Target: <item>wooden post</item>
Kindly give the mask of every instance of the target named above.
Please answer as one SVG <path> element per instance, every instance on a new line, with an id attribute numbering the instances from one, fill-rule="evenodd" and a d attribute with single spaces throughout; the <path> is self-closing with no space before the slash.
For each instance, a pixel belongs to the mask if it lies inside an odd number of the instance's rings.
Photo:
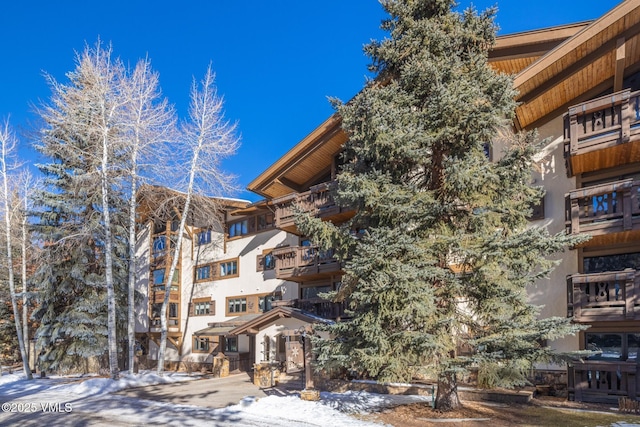
<path id="1" fill-rule="evenodd" d="M 631 193 L 630 188 L 625 188 L 623 191 L 623 230 L 627 231 L 632 229 L 632 214 L 633 208 L 631 198 Z"/>
<path id="2" fill-rule="evenodd" d="M 580 214 L 579 199 L 575 198 L 570 199 L 571 215 L 571 234 L 577 234 L 580 232 L 579 219 L 580 221 L 579 214 Z"/>
<path id="3" fill-rule="evenodd" d="M 303 337 L 305 343 L 304 350 L 305 372 L 305 389 L 310 390 L 314 389 L 313 373 L 312 368 L 312 357 L 311 340 L 306 333 Z"/>
<path id="4" fill-rule="evenodd" d="M 578 151 L 578 134 L 577 117 L 577 113 L 576 108 L 571 108 L 569 112 L 570 140 L 570 154 L 573 156 L 577 155 Z"/>

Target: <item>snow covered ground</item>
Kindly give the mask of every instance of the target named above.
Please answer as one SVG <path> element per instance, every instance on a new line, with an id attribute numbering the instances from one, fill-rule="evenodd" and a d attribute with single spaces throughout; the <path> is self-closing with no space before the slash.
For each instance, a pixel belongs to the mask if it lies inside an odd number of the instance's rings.
<path id="1" fill-rule="evenodd" d="M 235 405 L 220 409 L 214 409 L 139 399 L 112 393 L 126 388 L 194 379 L 182 374 L 168 374 L 162 377 L 149 373 L 132 376 L 126 375 L 118 381 L 101 378 L 54 377 L 49 379 L 25 380 L 23 375 L 7 374 L 0 377 L 0 401 L 2 408 L 0 415 L 0 425 L 67 426 L 85 425 L 90 426 L 111 426 L 165 425 L 184 426 L 250 426 L 255 427 L 288 426 L 380 426 L 357 418 L 357 414 L 366 414 L 387 407 L 410 402 L 429 402 L 428 397 L 380 395 L 362 392 L 332 393 L 323 393 L 319 402 L 302 401 L 298 396 L 269 396 L 258 399 L 247 396 Z"/>

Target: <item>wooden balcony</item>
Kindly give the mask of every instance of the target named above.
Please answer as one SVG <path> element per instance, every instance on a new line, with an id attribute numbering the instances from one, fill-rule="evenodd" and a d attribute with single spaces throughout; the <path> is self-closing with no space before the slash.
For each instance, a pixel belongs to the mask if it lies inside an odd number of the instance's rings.
<path id="1" fill-rule="evenodd" d="M 274 301 L 274 306 L 284 306 L 296 308 L 306 312 L 314 314 L 325 319 L 329 319 L 333 320 L 344 319 L 344 315 L 345 303 L 336 303 L 325 299 L 317 298 L 311 299 L 300 299 L 280 301 Z"/>
<path id="2" fill-rule="evenodd" d="M 610 361 L 594 360 L 587 360 L 583 362 L 575 361 L 568 369 L 568 386 L 569 398 L 578 401 L 617 404 L 620 397 L 628 397 L 632 399 L 636 399 L 640 384 L 639 383 L 638 366 L 635 360 L 630 361 L 614 360 Z"/>
<path id="3" fill-rule="evenodd" d="M 640 275 L 635 269 L 627 269 L 623 271 L 570 275 L 567 280 L 568 317 L 572 317 L 577 322 L 613 321 L 640 320 Z"/>
<path id="4" fill-rule="evenodd" d="M 566 197 L 566 208 L 565 219 L 567 234 L 574 234 L 587 233 L 593 237 L 580 246 L 595 246 L 629 242 L 640 239 L 640 210 L 638 193 L 640 189 L 640 181 L 626 179 L 615 182 L 577 189 L 569 193 Z"/>
<path id="5" fill-rule="evenodd" d="M 564 117 L 564 134 L 565 154 L 568 176 L 617 166 L 640 161 L 640 92 L 630 92 L 629 89 L 595 99 L 570 107 L 568 112 Z"/>
<path id="6" fill-rule="evenodd" d="M 322 219 L 337 222 L 341 222 L 346 220 L 353 216 L 354 210 L 340 207 L 335 203 L 330 193 L 330 189 L 336 183 L 331 182 L 321 184 L 311 187 L 309 191 L 302 193 L 288 195 L 274 200 L 275 210 L 275 219 L 276 227 L 283 230 L 294 233 L 299 234 L 295 222 L 296 209 L 310 213 Z"/>
<path id="7" fill-rule="evenodd" d="M 341 271 L 341 265 L 333 256 L 333 251 L 324 251 L 320 250 L 316 247 L 306 246 L 295 246 L 275 249 L 273 252 L 275 259 L 276 278 L 285 280 L 289 280 L 298 282 L 319 279 L 328 277 Z"/>

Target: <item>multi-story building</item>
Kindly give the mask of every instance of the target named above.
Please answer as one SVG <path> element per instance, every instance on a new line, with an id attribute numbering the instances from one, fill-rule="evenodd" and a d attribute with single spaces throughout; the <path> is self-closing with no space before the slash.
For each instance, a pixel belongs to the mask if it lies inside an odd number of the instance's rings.
<path id="1" fill-rule="evenodd" d="M 548 190 L 531 220 L 534 225 L 546 226 L 551 233 L 591 234 L 592 239 L 557 256 L 560 263 L 551 276 L 530 289 L 530 301 L 544 306 L 540 316 L 567 316 L 590 327 L 578 335 L 548 343 L 558 351 L 595 350 L 595 355 L 569 366 L 542 366 L 538 368 L 559 373 L 566 381 L 570 396 L 578 400 L 608 400 L 623 396 L 638 397 L 640 382 L 637 357 L 640 341 L 640 135 L 640 0 L 626 0 L 595 21 L 500 36 L 490 56 L 490 65 L 502 72 L 513 74 L 519 102 L 513 124 L 515 131 L 537 129 L 545 143 L 533 181 Z M 250 354 L 251 361 L 283 360 L 287 332 L 320 318 L 339 320 L 343 317 L 342 307 L 319 298 L 319 294 L 340 286 L 341 268 L 329 252 L 318 251 L 295 227 L 292 207 L 294 203 L 328 221 L 343 222 L 353 214 L 332 202 L 328 190 L 336 176 L 341 148 L 347 138 L 341 127 L 340 117 L 334 114 L 249 184 L 248 189 L 266 198 L 259 204 L 233 201 L 225 212 L 226 230 L 211 230 L 221 244 L 209 243 L 208 231 L 192 227 L 181 260 L 183 273 L 178 278 L 171 338 L 175 355 L 209 354 L 215 345 L 219 350 Z M 148 225 L 140 247 L 153 265 L 156 238 L 171 233 L 170 225 L 156 229 Z M 152 341 L 157 341 L 153 316 L 150 324 L 140 324 Z M 152 267 L 149 277 L 151 293 L 155 271 Z M 153 311 L 154 295 L 146 294 Z M 277 309 L 262 314 L 271 303 Z"/>
<path id="2" fill-rule="evenodd" d="M 546 226 L 550 232 L 589 233 L 592 237 L 589 241 L 558 256 L 561 263 L 548 280 L 540 281 L 530 292 L 531 301 L 544 306 L 541 316 L 569 316 L 576 322 L 591 325 L 585 332 L 549 344 L 559 351 L 594 350 L 599 353 L 569 367 L 566 377 L 570 397 L 580 400 L 604 400 L 626 395 L 636 397 L 640 384 L 637 354 L 640 347 L 640 284 L 637 271 L 640 267 L 640 103 L 640 36 L 640 0 L 627 0 L 595 21 L 500 36 L 490 56 L 490 64 L 501 72 L 513 74 L 519 103 L 513 125 L 515 131 L 537 129 L 545 143 L 533 184 L 544 186 L 547 192 L 532 218 L 532 224 Z M 344 212 L 327 197 L 327 190 L 335 176 L 341 146 L 347 140 L 337 116 L 332 116 L 253 181 L 248 188 L 273 202 L 277 227 L 297 235 L 290 208 L 294 201 L 327 220 L 340 221 L 348 218 L 349 212 Z M 294 253 L 305 249 L 292 247 L 276 255 L 276 269 L 309 290 L 334 288 L 340 281 L 339 270 L 321 272 L 319 265 L 308 271 L 301 263 L 305 262 Z M 539 366 L 545 370 L 567 372 L 565 367 Z M 500 147 L 494 146 L 494 153 L 500 153 Z M 299 270 L 288 270 L 293 263 Z"/>

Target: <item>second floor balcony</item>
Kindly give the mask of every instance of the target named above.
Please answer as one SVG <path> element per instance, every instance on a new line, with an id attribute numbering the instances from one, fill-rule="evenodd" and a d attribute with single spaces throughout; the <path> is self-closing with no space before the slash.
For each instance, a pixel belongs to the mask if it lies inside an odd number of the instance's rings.
<path id="1" fill-rule="evenodd" d="M 564 117 L 564 132 L 565 154 L 567 161 L 567 172 L 569 176 L 640 161 L 640 92 L 631 92 L 629 89 L 591 100 L 571 107 Z"/>
<path id="2" fill-rule="evenodd" d="M 333 251 L 323 251 L 316 247 L 310 246 L 295 246 L 275 249 L 273 253 L 275 260 L 275 265 L 276 277 L 280 279 L 300 282 L 327 277 L 340 272 L 341 266 L 337 259 L 333 258 Z"/>
<path id="3" fill-rule="evenodd" d="M 275 210 L 275 217 L 276 227 L 283 230 L 298 234 L 295 224 L 295 217 L 297 209 L 309 213 L 325 220 L 330 220 L 336 222 L 340 222 L 350 218 L 353 214 L 353 210 L 341 207 L 336 204 L 331 195 L 330 190 L 336 182 L 327 182 L 312 187 L 306 192 L 288 195 L 274 200 Z"/>
<path id="4" fill-rule="evenodd" d="M 640 189 L 640 182 L 632 179 L 627 179 L 573 190 L 566 197 L 566 211 L 565 216 L 567 233 L 572 234 L 587 233 L 593 237 L 591 239 L 582 246 L 593 246 L 628 242 L 640 237 L 640 209 L 638 193 Z"/>
<path id="5" fill-rule="evenodd" d="M 634 269 L 627 269 L 622 271 L 606 272 L 586 274 L 575 274 L 567 277 L 568 316 L 578 322 L 611 321 L 640 320 L 640 274 Z"/>
<path id="6" fill-rule="evenodd" d="M 280 301 L 275 302 L 274 306 L 284 306 L 296 308 L 305 312 L 314 314 L 325 319 L 337 320 L 344 318 L 345 303 L 334 302 L 319 298 L 313 298 L 311 299 L 299 299 Z"/>

